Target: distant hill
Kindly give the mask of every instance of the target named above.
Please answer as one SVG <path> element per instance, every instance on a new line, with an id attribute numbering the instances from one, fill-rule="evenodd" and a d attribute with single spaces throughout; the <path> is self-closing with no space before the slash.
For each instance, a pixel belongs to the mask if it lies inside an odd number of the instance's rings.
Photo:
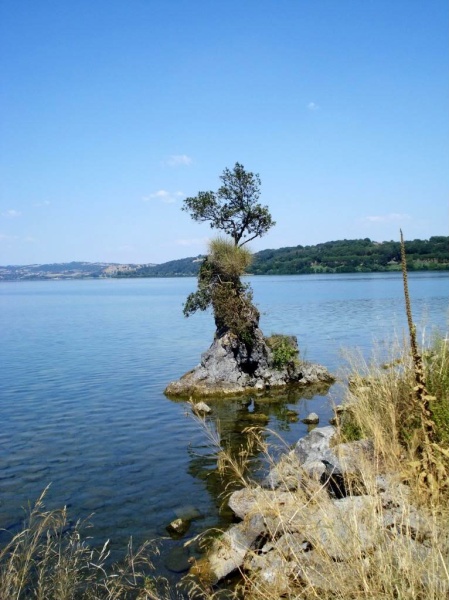
<path id="1" fill-rule="evenodd" d="M 311 246 L 300 246 L 283 248 L 275 250 L 265 250 L 255 254 L 253 263 L 250 268 L 252 274 L 296 274 L 366 272 L 391 271 L 400 269 L 400 243 L 393 241 L 379 243 L 366 239 L 332 241 Z M 407 265 L 409 270 L 444 270 L 449 269 L 449 237 L 443 236 L 435 236 L 427 240 L 415 240 L 405 242 L 407 258 Z"/>
<path id="2" fill-rule="evenodd" d="M 157 265 L 144 265 L 132 271 L 131 271 L 117 273 L 117 277 L 177 277 L 196 276 L 203 258 L 201 255 L 196 257 L 192 257 L 171 261 Z"/>
<path id="3" fill-rule="evenodd" d="M 69 262 L 71 263 L 35 264 L 22 266 L 0 266 L 0 280 L 29 280 L 68 279 L 98 278 L 115 277 L 120 273 L 129 271 L 133 272 L 138 268 L 152 265 L 125 265 L 110 263 Z"/>
<path id="4" fill-rule="evenodd" d="M 255 275 L 327 273 L 372 272 L 400 270 L 400 243 L 393 241 L 379 243 L 366 239 L 332 241 L 311 246 L 300 246 L 264 250 L 254 254 L 254 259 L 249 271 Z M 31 280 L 99 278 L 168 277 L 181 277 L 196 276 L 203 257 L 201 255 L 158 264 L 129 264 L 77 262 L 19 266 L 0 266 L 0 280 Z M 434 236 L 427 240 L 406 241 L 407 262 L 409 270 L 449 270 L 449 236 Z"/>

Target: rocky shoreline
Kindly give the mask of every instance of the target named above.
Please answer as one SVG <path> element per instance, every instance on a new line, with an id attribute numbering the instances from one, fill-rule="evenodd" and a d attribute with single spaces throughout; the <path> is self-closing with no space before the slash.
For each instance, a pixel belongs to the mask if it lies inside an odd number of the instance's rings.
<path id="1" fill-rule="evenodd" d="M 401 557 L 410 556 L 423 567 L 422 585 L 440 589 L 443 595 L 449 591 L 443 563 L 437 569 L 432 561 L 429 544 L 435 534 L 434 522 L 426 511 L 415 506 L 409 487 L 403 484 L 397 474 L 384 473 L 372 468 L 376 460 L 373 442 L 365 440 L 339 444 L 334 426 L 315 428 L 275 465 L 261 485 L 243 488 L 230 494 L 229 505 L 240 522 L 232 526 L 219 538 L 214 541 L 206 557 L 197 562 L 190 572 L 204 581 L 215 584 L 234 572 L 240 571 L 246 580 L 270 597 L 290 596 L 306 585 L 324 593 L 333 592 L 342 597 L 352 597 L 354 582 L 362 572 L 368 577 L 384 553 L 391 554 L 400 577 Z"/>

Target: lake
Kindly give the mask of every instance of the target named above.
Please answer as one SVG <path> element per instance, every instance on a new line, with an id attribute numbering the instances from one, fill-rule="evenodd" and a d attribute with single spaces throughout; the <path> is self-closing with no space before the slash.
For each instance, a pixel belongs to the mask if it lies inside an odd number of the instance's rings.
<path id="1" fill-rule="evenodd" d="M 125 547 L 130 535 L 136 545 L 146 540 L 164 536 L 157 571 L 167 575 L 171 556 L 188 538 L 214 526 L 225 526 L 230 516 L 222 505 L 224 481 L 216 473 L 216 449 L 210 447 L 204 431 L 191 417 L 186 402 L 172 402 L 163 395 L 165 385 L 196 365 L 213 338 L 213 319 L 209 313 L 183 318 L 182 303 L 197 284 L 194 278 L 30 282 L 4 282 L 0 284 L 1 365 L 0 498 L 0 541 L 18 529 L 26 506 L 51 482 L 45 505 L 50 508 L 66 505 L 73 520 L 91 515 L 93 544 L 110 539 L 114 556 Z M 271 276 L 250 278 L 265 334 L 284 333 L 297 335 L 302 357 L 323 364 L 336 374 L 343 364 L 341 348 L 358 348 L 368 356 L 375 342 L 385 353 L 394 338 L 404 334 L 406 323 L 400 273 L 374 274 Z M 245 442 L 245 430 L 259 414 L 268 416 L 267 438 L 274 441 L 279 432 L 288 445 L 307 433 L 307 426 L 289 421 L 288 410 L 295 410 L 301 419 L 313 409 L 327 425 L 332 403 L 340 401 L 340 386 L 333 386 L 328 393 L 315 395 L 294 390 L 279 398 L 214 402 L 210 425 L 213 430 L 218 419 L 223 442 L 237 448 Z M 447 332 L 449 273 L 409 273 L 413 313 L 419 332 L 429 338 L 434 327 Z M 177 516 L 193 510 L 197 516 L 183 541 L 167 538 L 166 525 Z M 263 466 L 254 455 L 255 471 Z"/>

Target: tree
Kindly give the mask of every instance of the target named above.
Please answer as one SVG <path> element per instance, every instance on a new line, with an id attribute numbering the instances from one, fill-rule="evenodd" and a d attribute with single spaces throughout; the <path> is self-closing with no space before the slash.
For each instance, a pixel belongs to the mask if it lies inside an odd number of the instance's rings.
<path id="1" fill-rule="evenodd" d="M 220 178 L 223 184 L 217 192 L 199 192 L 197 196 L 185 198 L 183 210 L 188 212 L 195 221 L 202 222 L 209 221 L 212 228 L 220 229 L 234 240 L 218 238 L 210 242 L 209 251 L 200 268 L 198 276 L 198 290 L 189 295 L 184 306 L 184 316 L 189 316 L 199 310 L 205 310 L 212 305 L 218 336 L 230 331 L 248 347 L 252 345 L 260 317 L 259 312 L 252 302 L 252 292 L 250 286 L 241 282 L 241 277 L 251 262 L 251 252 L 242 246 L 254 238 L 262 236 L 275 224 L 267 208 L 257 203 L 260 195 L 260 180 L 259 175 L 247 172 L 241 164 L 236 163 L 233 170 L 225 169 Z"/>
<path id="2" fill-rule="evenodd" d="M 231 236 L 236 246 L 241 246 L 254 239 L 263 236 L 275 223 L 272 219 L 267 206 L 263 206 L 257 202 L 260 196 L 260 187 L 261 183 L 259 175 L 251 172 L 246 172 L 244 166 L 237 162 L 232 171 L 226 168 L 220 178 L 223 185 L 215 192 L 198 192 L 197 196 L 185 198 L 182 210 L 189 212 L 193 220 L 200 222 L 209 221 L 211 228 L 216 228 Z"/>

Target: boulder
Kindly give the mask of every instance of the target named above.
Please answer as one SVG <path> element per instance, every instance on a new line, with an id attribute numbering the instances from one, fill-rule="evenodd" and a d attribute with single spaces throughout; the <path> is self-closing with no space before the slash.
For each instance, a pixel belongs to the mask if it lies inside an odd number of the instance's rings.
<path id="1" fill-rule="evenodd" d="M 203 564 L 199 563 L 192 571 L 193 575 L 197 573 L 208 579 L 213 584 L 242 566 L 246 555 L 249 550 L 254 547 L 257 539 L 265 530 L 265 525 L 261 515 L 255 515 L 243 522 L 233 526 L 218 539 L 214 541 L 211 551 L 208 554 L 207 559 L 203 560 Z"/>

